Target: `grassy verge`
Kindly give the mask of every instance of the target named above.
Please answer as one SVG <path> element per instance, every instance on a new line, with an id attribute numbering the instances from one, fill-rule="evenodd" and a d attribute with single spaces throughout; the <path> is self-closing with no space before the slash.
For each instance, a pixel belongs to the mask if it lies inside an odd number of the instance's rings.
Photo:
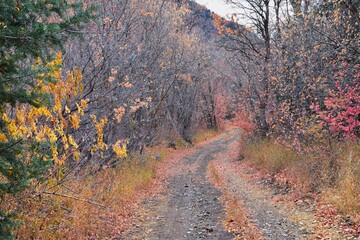
<path id="1" fill-rule="evenodd" d="M 160 159 L 164 159 L 169 153 L 170 149 L 155 149 L 159 156 L 150 153 L 146 156 L 138 157 L 129 160 L 129 161 L 112 168 L 106 168 L 96 173 L 82 178 L 74 177 L 58 187 L 56 187 L 47 193 L 36 196 L 30 192 L 18 196 L 16 207 L 14 204 L 10 207 L 17 210 L 19 221 L 22 222 L 14 234 L 19 239 L 106 239 L 121 235 L 131 224 L 133 213 L 134 204 L 145 196 L 147 191 L 153 187 L 157 167 L 161 163 Z M 45 186 L 38 186 L 39 190 Z M 6 204 L 2 201 L 1 205 Z"/>
<path id="2" fill-rule="evenodd" d="M 245 143 L 241 152 L 249 163 L 264 172 L 269 174 L 274 182 L 288 189 L 299 199 L 312 193 L 318 193 L 322 200 L 334 205 L 341 214 L 346 215 L 351 215 L 355 222 L 360 220 L 360 146 L 355 143 L 340 143 L 333 147 L 332 154 L 315 155 L 298 153 L 292 150 L 287 148 L 273 140 L 268 139 L 256 142 L 249 142 Z"/>
<path id="3" fill-rule="evenodd" d="M 331 167 L 331 162 L 327 164 L 328 167 L 324 169 L 323 175 L 327 176 L 327 180 L 331 185 L 332 181 L 334 184 L 334 188 L 327 188 L 325 191 L 326 196 L 332 203 L 336 204 L 340 211 L 346 213 L 355 213 L 360 215 L 360 145 L 356 144 L 351 145 L 343 146 L 339 147 L 337 156 L 338 156 L 335 160 L 335 167 Z"/>
<path id="4" fill-rule="evenodd" d="M 0 206 L 6 209 L 12 210 L 17 213 L 16 217 L 19 221 L 19 226 L 14 233 L 16 239 L 110 239 L 116 237 L 121 238 L 132 226 L 134 218 L 134 210 L 139 202 L 158 188 L 157 178 L 158 172 L 177 150 L 162 145 L 146 149 L 145 156 L 138 156 L 134 155 L 124 160 L 119 164 L 113 167 L 106 167 L 94 173 L 82 177 L 76 176 L 69 176 L 65 182 L 56 187 L 57 180 L 48 181 L 36 187 L 35 191 L 27 191 L 16 197 L 9 196 L 5 199 L 0 200 Z M 195 142 L 200 142 L 213 137 L 219 133 L 214 131 L 202 131 L 196 135 Z M 188 144 L 182 140 L 176 140 L 177 149 L 187 151 Z M 45 194 L 43 189 L 47 189 Z M 43 192 L 41 195 L 36 193 Z"/>

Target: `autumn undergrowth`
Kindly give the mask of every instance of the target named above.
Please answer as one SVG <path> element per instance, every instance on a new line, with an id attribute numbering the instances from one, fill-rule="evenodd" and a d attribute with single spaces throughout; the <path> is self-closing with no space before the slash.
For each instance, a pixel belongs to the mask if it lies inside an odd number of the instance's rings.
<path id="1" fill-rule="evenodd" d="M 18 228 L 12 233 L 16 239 L 108 239 L 122 236 L 123 232 L 131 229 L 132 219 L 134 219 L 134 209 L 141 200 L 153 191 L 156 186 L 156 179 L 157 171 L 170 157 L 176 150 L 164 144 L 148 148 L 144 155 L 132 154 L 108 166 L 89 165 L 78 174 L 68 175 L 61 183 L 54 179 L 50 179 L 41 184 L 37 183 L 28 190 L 15 196 L 9 196 L 0 201 L 0 206 L 16 213 L 14 217 L 18 224 Z M 220 132 L 204 131 L 198 135 L 196 142 L 211 138 Z M 186 149 L 188 145 L 176 142 L 176 149 Z"/>
<path id="2" fill-rule="evenodd" d="M 360 148 L 359 144 L 355 143 L 351 143 L 346 145 L 340 145 L 337 149 L 335 163 L 335 167 L 328 167 L 325 172 L 326 175 L 334 176 L 333 179 L 328 179 L 329 183 L 333 180 L 334 186 L 333 188 L 329 187 L 326 189 L 325 193 L 329 200 L 333 203 L 337 205 L 340 211 L 345 212 L 356 213 L 360 216 L 360 173 Z M 329 172 L 333 168 L 337 172 Z"/>
<path id="3" fill-rule="evenodd" d="M 321 193 L 322 198 L 334 205 L 344 214 L 353 214 L 359 216 L 360 212 L 360 146 L 356 143 L 349 142 L 333 144 L 331 154 L 320 154 L 297 152 L 271 139 L 262 140 L 250 141 L 244 143 L 241 153 L 248 162 L 271 176 L 272 180 L 276 183 L 285 187 L 294 193 L 294 197 L 300 198 L 311 193 Z"/>
<path id="4" fill-rule="evenodd" d="M 289 149 L 287 149 L 281 145 L 269 139 L 266 139 L 261 141 L 256 141 L 247 143 L 245 149 L 245 153 L 249 159 L 251 159 L 256 166 L 260 166 L 265 169 L 271 172 L 275 172 L 276 173 L 290 166 L 295 162 L 297 158 L 297 153 Z"/>
<path id="5" fill-rule="evenodd" d="M 19 239 L 99 239 L 110 238 L 121 235 L 121 232 L 130 224 L 134 205 L 149 188 L 151 188 L 156 173 L 156 169 L 162 158 L 167 156 L 169 150 L 158 148 L 156 157 L 152 152 L 145 156 L 138 156 L 126 160 L 114 167 L 108 167 L 84 177 L 73 177 L 46 194 L 36 195 L 29 191 L 18 197 L 23 199 L 11 208 L 17 208 L 20 226 L 14 234 Z"/>

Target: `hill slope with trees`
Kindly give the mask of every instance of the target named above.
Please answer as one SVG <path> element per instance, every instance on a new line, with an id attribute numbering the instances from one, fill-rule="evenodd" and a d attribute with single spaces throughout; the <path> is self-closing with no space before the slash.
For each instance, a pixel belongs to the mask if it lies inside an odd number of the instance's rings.
<path id="1" fill-rule="evenodd" d="M 226 1 L 245 10 L 227 21 L 194 1 L 137 0 L 67 1 L 42 0 L 36 1 L 7 0 L 0 3 L 0 197 L 0 236 L 4 238 L 67 238 L 76 233 L 75 225 L 82 229 L 79 236 L 108 237 L 110 225 L 101 230 L 92 228 L 103 221 L 100 215 L 92 224 L 87 216 L 96 214 L 97 210 L 85 204 L 103 208 L 103 214 L 117 219 L 125 210 L 129 200 L 148 187 L 158 167 L 157 162 L 171 151 L 165 147 L 181 148 L 212 135 L 223 128 L 225 122 L 230 120 L 244 130 L 244 147 L 240 153 L 259 167 L 275 176 L 284 172 L 301 196 L 321 191 L 334 195 L 339 207 L 344 213 L 359 217 L 360 169 L 359 151 L 360 123 L 359 2 L 337 0 L 314 2 L 308 1 L 232 0 Z M 239 18 L 248 20 L 246 25 L 239 24 Z M 125 196 L 119 207 L 115 201 Z"/>

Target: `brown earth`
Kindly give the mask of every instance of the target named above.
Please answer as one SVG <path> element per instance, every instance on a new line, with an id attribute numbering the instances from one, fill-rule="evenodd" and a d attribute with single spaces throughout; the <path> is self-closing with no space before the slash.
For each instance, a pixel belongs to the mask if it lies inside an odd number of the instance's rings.
<path id="1" fill-rule="evenodd" d="M 240 134 L 240 130 L 233 128 L 211 141 L 197 146 L 191 153 L 180 160 L 168 165 L 166 171 L 170 173 L 164 181 L 165 188 L 153 197 L 144 200 L 136 212 L 138 220 L 127 234 L 117 239 L 245 239 L 307 239 L 310 233 L 300 228 L 297 223 L 290 220 L 290 213 L 272 203 L 271 195 L 257 188 L 246 179 L 241 177 L 237 172 L 235 166 L 239 163 L 236 151 Z M 229 199 L 235 200 L 240 203 L 235 208 L 243 208 L 241 212 L 252 230 L 250 234 L 246 230 L 247 226 L 230 227 L 237 223 L 235 219 L 229 219 L 232 210 L 228 203 Z M 215 180 L 211 174 L 216 174 Z"/>

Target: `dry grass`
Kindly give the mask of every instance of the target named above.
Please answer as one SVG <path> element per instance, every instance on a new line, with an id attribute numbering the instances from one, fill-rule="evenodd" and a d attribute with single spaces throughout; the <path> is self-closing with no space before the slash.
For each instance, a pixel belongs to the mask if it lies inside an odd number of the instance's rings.
<path id="1" fill-rule="evenodd" d="M 296 152 L 286 148 L 272 140 L 262 140 L 264 141 L 247 143 L 244 148 L 244 154 L 246 159 L 250 159 L 257 166 L 259 166 L 271 172 L 276 173 L 290 166 L 292 166 L 297 159 L 297 155 Z"/>
<path id="2" fill-rule="evenodd" d="M 351 145 L 340 147 L 338 151 L 337 157 L 335 161 L 336 167 L 336 172 L 330 173 L 334 175 L 332 179 L 334 181 L 333 187 L 326 190 L 326 194 L 328 199 L 339 208 L 340 211 L 346 213 L 351 213 L 360 215 L 360 146 L 357 144 L 351 144 Z"/>
<path id="3" fill-rule="evenodd" d="M 107 168 L 81 179 L 74 178 L 57 188 L 56 194 L 45 194 L 35 197 L 29 192 L 23 194 L 22 199 L 19 203 L 18 216 L 23 222 L 17 230 L 16 234 L 16 238 L 21 239 L 109 239 L 115 236 L 121 236 L 122 232 L 129 228 L 133 215 L 133 210 L 137 202 L 145 196 L 147 191 L 152 187 L 157 167 L 161 162 L 150 154 L 147 158 L 132 159 L 130 163 L 120 165 L 113 168 Z M 161 153 L 163 157 L 167 155 L 165 148 Z"/>
<path id="4" fill-rule="evenodd" d="M 293 191 L 296 192 L 298 197 L 304 196 L 310 192 L 322 192 L 321 197 L 325 201 L 333 204 L 338 208 L 341 213 L 354 215 L 355 217 L 360 215 L 360 146 L 355 143 L 342 143 L 336 144 L 332 152 L 331 156 L 324 154 L 322 156 L 299 153 L 289 149 L 272 140 L 265 140 L 258 142 L 250 142 L 246 143 L 241 151 L 247 161 L 260 170 L 271 175 L 276 183 L 290 185 Z"/>
<path id="5" fill-rule="evenodd" d="M 259 240 L 265 239 L 260 232 L 259 228 L 256 227 L 254 223 L 249 220 L 250 215 L 245 209 L 242 202 L 235 198 L 230 195 L 225 194 L 223 197 L 226 202 L 226 220 L 225 224 L 227 229 L 232 232 L 236 234 L 236 239 Z"/>
<path id="6" fill-rule="evenodd" d="M 193 138 L 193 142 L 196 143 L 200 142 L 205 141 L 214 137 L 220 133 L 221 132 L 220 130 L 218 131 L 206 129 L 207 130 L 200 130 L 198 133 L 197 132 Z"/>
<path id="7" fill-rule="evenodd" d="M 233 233 L 236 237 L 236 239 L 251 240 L 260 240 L 264 239 L 259 229 L 250 219 L 250 215 L 245 209 L 242 202 L 235 196 L 232 195 L 232 193 L 228 192 L 225 186 L 221 175 L 218 171 L 213 162 L 211 162 L 208 167 L 208 175 L 210 179 L 214 186 L 222 190 L 222 200 L 225 205 L 226 219 L 225 217 L 224 223 L 226 230 Z"/>
<path id="8" fill-rule="evenodd" d="M 216 169 L 213 162 L 210 162 L 208 168 L 208 175 L 210 178 L 213 185 L 217 188 L 221 188 L 223 187 L 223 183 L 221 179 L 220 175 Z"/>
<path id="9" fill-rule="evenodd" d="M 16 210 L 18 219 L 21 223 L 14 234 L 17 239 L 105 239 L 122 238 L 132 227 L 139 217 L 134 215 L 135 210 L 143 199 L 156 193 L 161 187 L 168 175 L 172 174 L 174 162 L 193 152 L 196 148 L 188 148 L 188 144 L 177 143 L 177 150 L 163 146 L 157 146 L 146 149 L 146 156 L 133 156 L 125 160 L 120 164 L 114 167 L 106 167 L 94 174 L 90 174 L 85 177 L 69 177 L 65 183 L 48 191 L 57 193 L 37 195 L 30 191 L 23 193 L 15 198 L 8 198 L 4 201 L 0 201 L 0 207 Z M 196 144 L 200 146 L 207 143 L 214 134 L 207 133 L 200 138 L 209 140 Z M 55 179 L 37 187 L 38 192 L 50 185 L 56 183 Z"/>

